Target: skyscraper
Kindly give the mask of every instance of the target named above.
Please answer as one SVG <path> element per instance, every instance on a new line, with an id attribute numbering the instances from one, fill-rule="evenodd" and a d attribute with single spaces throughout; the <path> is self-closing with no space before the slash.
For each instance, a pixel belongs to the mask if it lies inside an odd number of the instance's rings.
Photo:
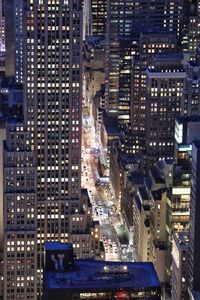
<path id="1" fill-rule="evenodd" d="M 15 53 L 15 78 L 16 82 L 22 84 L 23 82 L 23 60 L 25 59 L 25 55 L 23 47 L 23 40 L 25 37 L 25 28 L 24 24 L 25 20 L 24 21 L 25 16 L 25 12 L 23 7 L 25 4 L 25 2 L 20 0 L 14 0 L 14 24 L 13 29 L 15 37 L 14 41 Z"/>
<path id="2" fill-rule="evenodd" d="M 131 36 L 134 27 L 136 26 L 139 33 L 142 28 L 156 28 L 159 30 L 164 30 L 169 33 L 173 33 L 175 36 L 179 37 L 181 29 L 182 20 L 183 0 L 172 0 L 174 1 L 166 0 L 157 1 L 151 0 L 139 0 L 133 1 L 127 0 L 119 1 L 109 0 L 107 8 L 107 17 L 108 21 L 107 26 L 107 63 L 106 94 L 108 109 L 109 113 L 116 115 L 118 111 L 117 106 L 119 94 L 118 92 L 119 88 L 119 63 L 120 59 L 119 48 L 119 38 L 121 37 L 126 38 Z"/>
<path id="3" fill-rule="evenodd" d="M 200 40 L 199 34 L 200 26 L 200 1 L 198 0 L 193 0 L 191 1 L 190 2 L 190 8 L 188 12 L 189 16 L 188 23 L 188 50 L 190 54 L 190 58 L 191 60 L 195 60 L 196 56 L 196 49 L 199 44 Z"/>
<path id="4" fill-rule="evenodd" d="M 181 109 L 181 115 L 185 115 L 189 116 L 200 115 L 200 50 L 199 46 L 196 50 L 196 61 L 192 61 L 188 62 L 185 65 L 186 77 L 185 83 L 185 87 L 183 91 Z"/>
<path id="5" fill-rule="evenodd" d="M 36 175 L 36 159 L 34 151 L 31 150 L 31 136 L 24 126 L 20 119 L 12 119 L 7 123 L 6 142 L 4 149 L 4 222 L 4 299 L 29 299 L 33 300 L 37 299 L 36 295 L 37 279 L 37 230 Z"/>
<path id="6" fill-rule="evenodd" d="M 26 55 L 24 77 L 25 94 L 24 105 L 25 111 L 24 113 L 28 128 L 32 135 L 32 145 L 37 151 L 38 165 L 37 169 L 38 179 L 38 187 L 37 196 L 39 204 L 39 209 L 38 213 L 41 217 L 40 223 L 42 228 L 49 229 L 54 232 L 60 226 L 64 229 L 66 225 L 66 219 L 60 219 L 58 225 L 56 219 L 52 217 L 47 220 L 41 215 L 48 215 L 45 203 L 47 201 L 49 208 L 52 212 L 58 209 L 59 213 L 63 212 L 66 217 L 68 210 L 75 211 L 79 206 L 79 200 L 81 196 L 81 144 L 82 82 L 82 42 L 82 11 L 78 1 L 57 0 L 47 1 L 39 0 L 35 1 L 29 0 L 26 9 L 27 30 L 25 38 L 25 51 Z M 50 224 L 45 226 L 46 222 Z"/>
<path id="7" fill-rule="evenodd" d="M 181 33 L 182 18 L 183 8 L 183 0 L 161 0 L 157 1 L 153 0 L 135 0 L 135 22 L 138 22 L 140 24 L 144 23 L 151 27 L 157 27 L 162 28 L 171 33 L 173 32 L 178 37 Z"/>
<path id="8" fill-rule="evenodd" d="M 131 114 L 130 118 L 131 122 L 131 127 L 132 135 L 134 136 L 133 140 L 132 149 L 133 152 L 137 152 L 143 150 L 145 146 L 145 130 L 146 110 L 147 112 L 146 103 L 147 94 L 146 87 L 146 71 L 147 67 L 152 65 L 154 56 L 158 54 L 168 54 L 176 52 L 177 46 L 177 41 L 175 35 L 160 31 L 156 30 L 144 30 L 141 34 L 138 43 L 138 48 L 135 55 L 133 56 L 132 71 L 132 77 L 131 82 L 132 86 L 131 97 Z"/>
<path id="9" fill-rule="evenodd" d="M 106 72 L 106 95 L 107 107 L 108 113 L 117 116 L 118 108 L 119 84 L 119 71 L 120 55 L 119 48 L 120 50 L 119 41 L 119 37 L 127 37 L 131 35 L 133 25 L 134 7 L 134 1 L 129 0 L 123 1 L 119 1 L 109 0 L 108 3 L 107 17 L 108 21 L 107 26 L 107 37 Z"/>
<path id="10" fill-rule="evenodd" d="M 91 0 L 92 8 L 92 19 L 93 35 L 96 36 L 105 36 L 106 34 L 106 25 L 107 21 L 106 16 L 107 18 L 107 0 Z"/>
<path id="11" fill-rule="evenodd" d="M 21 262 L 23 266 L 22 271 L 18 276 L 19 270 L 15 267 L 14 273 L 10 272 L 5 264 L 5 299 L 20 299 L 23 292 L 25 299 L 36 299 L 37 295 L 36 283 L 38 273 L 38 294 L 41 294 L 42 258 L 44 241 L 74 242 L 74 250 L 77 256 L 88 258 L 95 254 L 93 250 L 98 250 L 99 225 L 92 222 L 92 211 L 86 191 L 81 192 L 81 131 L 82 109 L 82 56 L 83 20 L 81 4 L 79 0 L 29 0 L 25 2 L 22 0 L 17 3 L 22 15 L 16 14 L 20 19 L 15 22 L 19 25 L 22 19 L 23 36 L 19 33 L 22 40 L 19 45 L 23 52 L 23 62 L 24 108 L 24 118 L 21 126 L 15 125 L 12 134 L 12 127 L 9 131 L 10 141 L 8 145 L 8 153 L 10 148 L 13 152 L 13 169 L 4 172 L 10 172 L 5 179 L 5 193 L 4 200 L 7 206 L 11 202 L 9 209 L 5 214 L 6 222 L 4 234 L 10 244 L 6 244 L 10 250 L 5 247 L 4 252 L 6 258 L 11 261 L 12 265 L 20 263 L 21 253 L 24 250 L 24 258 Z M 33 156 L 35 171 L 35 175 L 28 174 L 28 166 L 24 172 L 23 168 L 27 163 L 29 156 Z M 29 206 L 34 211 L 27 213 L 26 208 L 29 200 L 31 202 Z M 9 167 L 9 153 L 5 157 L 5 165 Z M 29 256 L 32 257 L 30 261 L 31 266 L 25 264 Z M 27 195 L 33 192 L 34 196 L 27 200 Z M 32 231 L 27 238 L 25 230 Z M 14 198 L 9 198 L 10 188 Z M 29 184 L 25 181 L 31 176 Z M 26 229 L 30 222 L 31 229 Z M 25 248 L 30 252 L 26 255 Z M 16 203 L 21 203 L 19 209 Z M 24 131 L 28 132 L 24 138 Z M 19 156 L 22 161 L 17 162 Z M 10 232 L 8 236 L 8 224 Z M 31 276 L 28 275 L 31 269 Z"/>
<path id="12" fill-rule="evenodd" d="M 70 237 L 70 230 L 75 235 L 74 228 L 77 234 L 85 228 L 77 228 L 78 224 L 82 223 L 83 219 L 77 215 L 86 209 L 86 204 L 81 202 L 81 129 L 82 107 L 82 10 L 79 1 L 56 0 L 50 1 L 28 1 L 27 14 L 26 50 L 25 85 L 25 118 L 27 122 L 27 127 L 32 136 L 32 147 L 36 150 L 37 160 L 37 187 L 38 249 L 41 253 L 44 240 L 53 240 L 68 241 Z M 73 213 L 76 218 L 71 220 Z"/>
<path id="13" fill-rule="evenodd" d="M 182 56 L 174 54 L 168 56 L 163 55 L 157 56 L 154 61 L 153 68 L 149 68 L 146 73 L 147 74 L 146 87 L 147 91 L 146 100 L 146 117 L 145 122 L 146 144 L 147 164 L 153 165 L 156 160 L 167 158 L 173 159 L 174 149 L 174 139 L 175 119 L 180 113 L 182 93 L 185 83 L 186 74 L 181 61 Z"/>

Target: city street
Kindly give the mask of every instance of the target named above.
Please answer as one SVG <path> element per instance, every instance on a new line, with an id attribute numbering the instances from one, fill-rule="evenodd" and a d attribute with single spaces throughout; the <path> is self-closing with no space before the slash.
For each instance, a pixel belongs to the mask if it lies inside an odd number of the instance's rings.
<path id="1" fill-rule="evenodd" d="M 128 240 L 125 235 L 120 223 L 119 217 L 115 211 L 115 201 L 111 186 L 109 182 L 101 182 L 99 177 L 97 165 L 97 159 L 100 154 L 100 148 L 96 140 L 95 132 L 93 123 L 88 115 L 86 115 L 85 120 L 83 120 L 82 159 L 82 188 L 87 188 L 92 206 L 93 210 L 93 219 L 99 221 L 101 229 L 101 239 L 104 245 L 105 251 L 105 259 L 112 261 L 125 260 L 123 261 L 133 260 L 133 255 L 130 255 L 130 251 L 128 251 Z M 90 109 L 85 110 L 87 114 Z M 121 239 L 121 233 L 124 236 Z"/>

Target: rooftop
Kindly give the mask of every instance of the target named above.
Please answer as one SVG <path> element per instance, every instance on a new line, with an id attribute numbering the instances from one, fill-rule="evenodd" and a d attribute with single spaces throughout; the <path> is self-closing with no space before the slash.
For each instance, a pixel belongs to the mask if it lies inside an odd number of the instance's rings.
<path id="1" fill-rule="evenodd" d="M 138 193 L 142 199 L 143 200 L 148 200 L 149 198 L 149 196 L 145 187 L 144 186 L 142 187 L 138 187 Z"/>
<path id="2" fill-rule="evenodd" d="M 124 167 L 126 164 L 132 164 L 139 163 L 139 156 L 137 154 L 127 153 L 123 153 L 121 156 L 121 161 Z"/>
<path id="3" fill-rule="evenodd" d="M 105 123 L 106 130 L 109 136 L 119 136 L 120 134 L 120 133 L 117 128 L 118 128 L 117 123 L 117 119 L 114 117 L 110 116 L 106 116 Z"/>
<path id="4" fill-rule="evenodd" d="M 190 122 L 200 122 L 200 116 L 178 116 L 176 119 L 177 123 L 180 123 L 178 124 L 185 122 L 185 123 Z"/>
<path id="5" fill-rule="evenodd" d="M 187 250 L 189 245 L 189 232 L 178 232 L 175 234 L 175 238 L 177 246 L 183 250 Z"/>
<path id="6" fill-rule="evenodd" d="M 179 60 L 179 61 L 183 59 L 183 54 L 181 53 L 169 53 L 165 54 L 156 54 L 154 59 L 155 61 L 160 60 L 169 60 L 170 58 L 171 62 L 173 60 Z"/>
<path id="7" fill-rule="evenodd" d="M 139 171 L 133 171 L 128 177 L 129 182 L 131 182 L 136 185 L 142 185 L 144 183 L 144 179 L 141 172 Z"/>
<path id="8" fill-rule="evenodd" d="M 162 200 L 162 194 L 167 190 L 165 189 L 159 189 L 157 190 L 151 192 L 151 193 L 153 197 L 153 198 L 155 201 L 159 201 Z"/>
<path id="9" fill-rule="evenodd" d="M 44 244 L 45 250 L 65 250 L 72 249 L 72 244 L 67 243 L 55 242 L 47 242 Z"/>
<path id="10" fill-rule="evenodd" d="M 155 182 L 155 183 L 160 184 L 164 184 L 164 181 L 160 175 L 158 171 L 154 166 L 150 171 L 151 176 Z"/>
<path id="11" fill-rule="evenodd" d="M 153 182 L 152 184 L 152 178 L 148 176 L 149 177 L 144 177 L 144 183 L 147 189 L 150 190 L 152 186 Z"/>
<path id="12" fill-rule="evenodd" d="M 160 287 L 160 283 L 153 265 L 152 263 L 136 263 L 108 262 L 103 261 L 87 260 L 83 259 L 81 260 L 76 260 L 72 271 L 64 272 L 59 272 L 47 271 L 46 276 L 46 285 L 48 289 L 67 289 L 102 288 L 106 288 L 110 289 L 123 287 L 124 288 L 129 288 L 136 289 L 152 287 L 158 288 Z"/>

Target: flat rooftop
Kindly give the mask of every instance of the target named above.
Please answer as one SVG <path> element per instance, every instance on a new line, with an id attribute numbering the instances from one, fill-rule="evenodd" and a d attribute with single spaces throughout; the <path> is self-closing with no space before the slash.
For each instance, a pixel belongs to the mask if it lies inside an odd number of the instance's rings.
<path id="1" fill-rule="evenodd" d="M 145 187 L 144 186 L 142 187 L 138 187 L 138 192 L 142 199 L 143 200 L 148 200 L 149 198 L 149 196 Z"/>
<path id="2" fill-rule="evenodd" d="M 67 243 L 55 242 L 45 242 L 44 246 L 46 251 L 49 250 L 65 250 L 72 249 L 72 244 Z"/>
<path id="3" fill-rule="evenodd" d="M 132 262 L 134 263 L 110 262 L 90 260 L 80 259 L 82 260 L 75 260 L 74 269 L 71 271 L 65 272 L 51 271 L 47 271 L 45 280 L 47 289 L 66 289 L 68 290 L 73 289 L 82 290 L 90 288 L 99 289 L 107 289 L 124 288 L 136 290 L 144 288 L 160 288 L 160 283 L 155 270 L 153 264 L 149 262 L 142 263 Z"/>
<path id="4" fill-rule="evenodd" d="M 183 250 L 188 250 L 189 242 L 189 232 L 179 232 L 174 235 L 175 237 L 176 242 L 177 246 Z"/>
<path id="5" fill-rule="evenodd" d="M 162 199 L 162 194 L 167 190 L 165 189 L 161 189 L 163 188 L 156 190 L 151 192 L 152 195 L 154 200 L 157 201 L 163 200 Z"/>
<path id="6" fill-rule="evenodd" d="M 128 180 L 134 184 L 138 185 L 142 185 L 144 182 L 144 177 L 143 177 L 141 172 L 139 171 L 134 171 L 128 176 Z"/>

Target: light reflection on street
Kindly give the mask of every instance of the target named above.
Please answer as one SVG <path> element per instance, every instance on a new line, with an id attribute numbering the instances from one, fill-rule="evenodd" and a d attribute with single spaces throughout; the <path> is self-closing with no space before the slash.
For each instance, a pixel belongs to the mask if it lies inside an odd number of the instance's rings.
<path id="1" fill-rule="evenodd" d="M 133 260 L 132 255 L 128 254 L 128 249 L 127 245 L 121 245 L 118 236 L 116 232 L 116 228 L 120 228 L 120 223 L 119 218 L 116 212 L 115 202 L 114 195 L 111 184 L 107 181 L 102 181 L 99 176 L 98 171 L 98 158 L 100 155 L 104 155 L 102 147 L 98 143 L 98 138 L 96 137 L 95 130 L 94 122 L 92 118 L 90 113 L 91 109 L 87 107 L 84 108 L 83 122 L 82 155 L 82 188 L 87 188 L 91 202 L 93 210 L 93 216 L 94 220 L 98 220 L 100 224 L 101 228 L 101 239 L 103 242 L 105 250 L 105 259 L 110 261 L 125 260 Z M 131 254 L 133 251 L 131 249 Z"/>

